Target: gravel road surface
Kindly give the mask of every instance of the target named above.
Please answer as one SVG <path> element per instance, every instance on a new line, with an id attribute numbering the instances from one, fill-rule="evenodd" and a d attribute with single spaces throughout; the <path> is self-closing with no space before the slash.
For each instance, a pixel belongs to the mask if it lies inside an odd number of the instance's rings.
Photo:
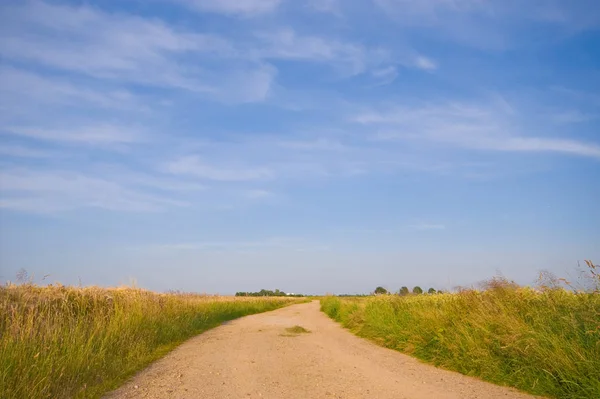
<path id="1" fill-rule="evenodd" d="M 379 346 L 351 334 L 319 311 L 319 303 L 316 301 L 287 307 L 270 312 L 249 316 L 229 322 L 187 341 L 165 357 L 142 371 L 122 387 L 106 396 L 110 399 L 125 398 L 206 398 L 331 399 L 336 398 L 403 399 L 464 399 L 468 398 L 491 399 L 512 399 L 533 397 L 508 388 L 498 386 L 424 364 L 413 358 Z M 285 329 L 300 325 L 311 332 L 305 333 L 290 333 Z"/>

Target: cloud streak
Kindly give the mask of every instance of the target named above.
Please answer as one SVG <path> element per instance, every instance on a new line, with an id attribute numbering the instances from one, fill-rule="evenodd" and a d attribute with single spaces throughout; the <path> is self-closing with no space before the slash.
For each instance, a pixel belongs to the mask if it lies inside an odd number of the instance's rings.
<path id="1" fill-rule="evenodd" d="M 250 17 L 272 12 L 276 10 L 280 4 L 281 0 L 199 0 L 175 0 L 179 3 L 194 10 L 201 12 L 210 12 L 228 15 Z"/>
<path id="2" fill-rule="evenodd" d="M 521 134 L 513 121 L 515 117 L 502 106 L 485 106 L 459 103 L 449 103 L 447 104 L 424 105 L 419 107 L 396 106 L 379 111 L 367 111 L 353 117 L 353 121 L 365 126 L 375 126 L 378 132 L 372 135 L 375 140 L 392 141 L 420 140 L 470 149 L 510 152 L 550 152 L 568 154 L 586 157 L 600 158 L 600 148 L 597 144 L 566 138 L 534 137 Z"/>
<path id="3" fill-rule="evenodd" d="M 207 180 L 222 181 L 228 182 L 237 181 L 242 181 L 263 180 L 272 178 L 275 175 L 273 171 L 264 167 L 233 167 L 228 165 L 218 166 L 205 162 L 198 156 L 185 156 L 167 164 L 164 169 L 171 174 L 188 175 Z"/>
<path id="4" fill-rule="evenodd" d="M 149 248 L 144 248 L 145 250 L 149 249 L 164 252 L 187 250 L 190 251 L 210 251 L 243 252 L 251 252 L 269 250 L 278 250 L 304 252 L 323 251 L 329 250 L 329 246 L 310 242 L 303 238 L 291 237 L 279 237 L 275 236 L 257 240 L 223 241 L 184 242 L 154 245 Z"/>
<path id="5" fill-rule="evenodd" d="M 419 1 L 405 0 L 372 0 L 376 5 L 392 20 L 404 28 L 424 32 L 431 37 L 443 38 L 464 45 L 492 51 L 504 50 L 510 48 L 518 47 L 531 40 L 523 33 L 533 24 L 546 28 L 555 28 L 551 33 L 557 37 L 563 37 L 582 30 L 596 29 L 600 23 L 600 14 L 593 0 L 579 0 L 567 3 L 553 0 L 544 0 L 528 3 L 528 12 L 523 12 L 522 2 L 514 0 L 492 0 L 488 1 L 472 0 L 423 0 Z"/>
<path id="6" fill-rule="evenodd" d="M 114 125 L 99 125 L 76 128 L 67 128 L 63 129 L 53 128 L 15 127 L 7 127 L 0 129 L 0 132 L 39 140 L 69 143 L 75 143 L 98 146 L 116 144 L 128 144 L 143 141 L 144 134 L 140 130 Z"/>
<path id="7" fill-rule="evenodd" d="M 0 208 L 37 213 L 50 213 L 81 208 L 98 208 L 114 211 L 139 212 L 153 212 L 160 211 L 173 206 L 187 206 L 185 202 L 149 193 L 127 184 L 122 184 L 114 180 L 90 176 L 80 173 L 68 171 L 42 171 L 22 169 L 14 169 L 0 171 Z"/>
<path id="8" fill-rule="evenodd" d="M 446 226 L 443 224 L 422 223 L 421 223 L 417 224 L 415 224 L 410 226 L 411 228 L 422 231 L 435 230 L 445 230 Z"/>
<path id="9" fill-rule="evenodd" d="M 4 23 L 3 34 L 0 38 L 0 54 L 7 59 L 19 62 L 37 63 L 58 71 L 66 71 L 97 80 L 189 91 L 227 101 L 240 101 L 263 101 L 274 76 L 274 69 L 248 57 L 229 40 L 218 35 L 193 32 L 175 28 L 157 19 L 146 19 L 136 16 L 106 12 L 92 7 L 72 7 L 35 2 L 22 6 L 3 6 Z M 123 92 L 112 93 L 112 98 L 102 97 L 88 90 L 78 89 L 67 83 L 60 84 L 60 79 L 45 82 L 33 74 L 12 69 L 11 73 L 19 78 L 23 84 L 31 85 L 42 82 L 46 91 L 57 92 L 64 98 L 80 98 L 105 105 L 119 99 Z M 217 59 L 226 67 L 214 68 L 202 68 L 202 61 Z"/>

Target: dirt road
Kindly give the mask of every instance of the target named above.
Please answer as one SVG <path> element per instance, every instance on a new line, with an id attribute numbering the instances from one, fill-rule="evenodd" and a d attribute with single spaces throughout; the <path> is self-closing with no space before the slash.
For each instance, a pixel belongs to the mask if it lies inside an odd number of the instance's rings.
<path id="1" fill-rule="evenodd" d="M 532 397 L 507 388 L 497 386 L 455 373 L 434 368 L 408 356 L 377 346 L 346 331 L 319 311 L 319 303 L 315 302 L 295 305 L 281 309 L 236 320 L 209 331 L 190 340 L 140 373 L 123 387 L 107 396 L 107 398 L 228 398 L 311 399 L 315 398 L 424 399 L 460 399 L 469 398 L 492 399 L 498 398 L 511 399 Z M 308 329 L 309 333 L 292 334 L 285 329 L 298 325 Z"/>

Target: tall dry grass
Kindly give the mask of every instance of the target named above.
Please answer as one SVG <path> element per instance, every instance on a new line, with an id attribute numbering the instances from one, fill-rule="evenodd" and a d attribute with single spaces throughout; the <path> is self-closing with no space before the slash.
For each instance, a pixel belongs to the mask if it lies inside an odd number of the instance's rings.
<path id="1" fill-rule="evenodd" d="M 286 298 L 239 298 L 206 296 L 183 294 L 160 294 L 133 288 L 111 289 L 53 286 L 43 287 L 26 284 L 0 287 L 0 399 L 41 398 L 92 398 L 116 387 L 135 372 L 166 353 L 184 340 L 228 320 L 246 315 L 276 309 L 294 300 Z"/>
<path id="2" fill-rule="evenodd" d="M 457 293 L 406 296 L 384 296 L 344 299 L 329 297 L 322 299 L 322 311 L 356 333 L 387 347 L 398 350 L 439 366 L 502 385 L 509 385 L 534 394 L 558 398 L 600 398 L 600 294 L 591 292 L 574 292 L 559 288 L 546 287 L 542 289 L 523 288 L 501 280 L 495 280 L 484 290 L 467 290 Z"/>

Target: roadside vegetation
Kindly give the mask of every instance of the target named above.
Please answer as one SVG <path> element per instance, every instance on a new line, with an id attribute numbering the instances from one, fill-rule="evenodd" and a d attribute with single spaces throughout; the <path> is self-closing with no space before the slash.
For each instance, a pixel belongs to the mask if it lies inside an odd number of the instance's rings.
<path id="1" fill-rule="evenodd" d="M 243 298 L 204 296 L 191 294 L 161 294 L 133 288 L 100 289 L 95 287 L 83 288 L 25 284 L 0 286 L 0 399 L 31 398 L 94 398 L 118 386 L 134 373 L 165 354 L 186 339 L 229 320 L 251 314 L 272 310 L 299 300 L 290 298 Z"/>
<path id="2" fill-rule="evenodd" d="M 512 386 L 533 394 L 557 398 L 600 398 L 600 282 L 599 267 L 587 261 L 586 290 L 574 289 L 564 280 L 545 277 L 536 288 L 521 287 L 503 278 L 489 280 L 481 289 L 462 289 L 455 293 L 416 294 L 392 295 L 378 295 L 365 298 L 326 297 L 321 300 L 321 308 L 328 315 L 355 333 L 386 347 L 401 351 L 435 365 L 502 385 Z"/>

